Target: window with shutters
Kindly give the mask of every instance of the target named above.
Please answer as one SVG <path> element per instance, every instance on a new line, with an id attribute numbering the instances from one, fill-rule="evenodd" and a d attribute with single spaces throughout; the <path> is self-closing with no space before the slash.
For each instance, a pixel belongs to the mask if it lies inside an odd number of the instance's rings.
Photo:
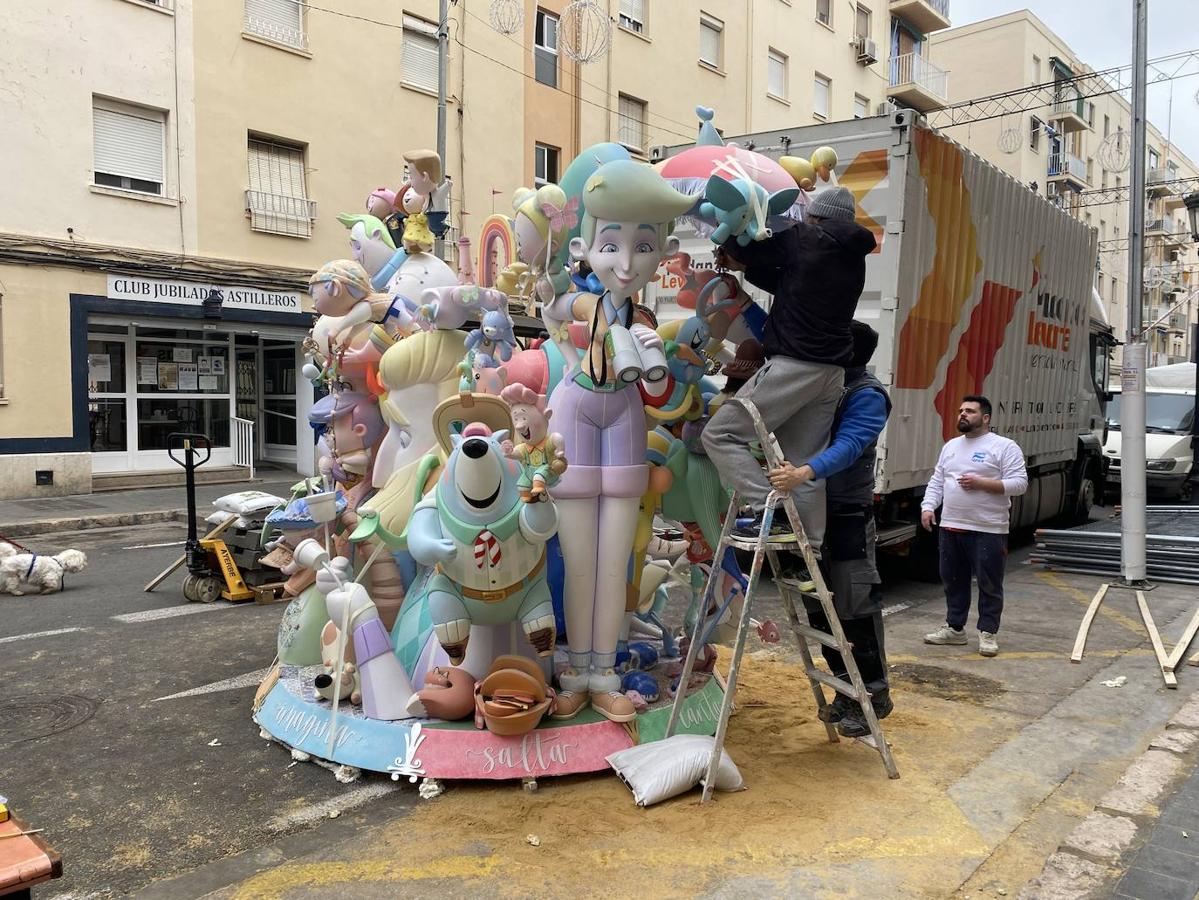
<path id="1" fill-rule="evenodd" d="M 831 80 L 817 73 L 814 78 L 813 111 L 816 116 L 826 120 L 830 116 L 831 96 Z"/>
<path id="2" fill-rule="evenodd" d="M 289 47 L 306 50 L 308 46 L 305 18 L 306 13 L 305 0 L 245 0 L 244 11 L 244 27 L 246 33 Z"/>
<path id="3" fill-rule="evenodd" d="M 619 97 L 618 106 L 618 140 L 626 146 L 637 151 L 642 151 L 646 145 L 647 104 L 643 101 L 621 93 Z"/>
<path id="4" fill-rule="evenodd" d="M 855 119 L 866 118 L 869 114 L 869 99 L 855 93 L 854 102 L 854 112 L 853 114 Z"/>
<path id="5" fill-rule="evenodd" d="M 552 146 L 535 143 L 535 183 L 537 187 L 552 183 L 557 183 L 559 178 L 559 171 L 560 149 Z"/>
<path id="6" fill-rule="evenodd" d="M 311 238 L 315 214 L 315 203 L 307 198 L 305 182 L 305 149 L 301 146 L 250 135 L 247 142 L 248 184 L 245 206 L 252 230 L 302 238 Z"/>
<path id="7" fill-rule="evenodd" d="M 780 100 L 787 100 L 788 71 L 788 56 L 770 48 L 768 55 L 767 91 L 770 96 Z"/>
<path id="8" fill-rule="evenodd" d="M 645 32 L 647 21 L 647 0 L 620 0 L 619 21 L 619 26 L 635 33 L 641 34 Z"/>
<path id="9" fill-rule="evenodd" d="M 439 54 L 437 28 L 434 24 L 408 15 L 403 15 L 403 43 L 402 78 L 404 84 L 425 91 L 436 92 L 438 88 L 438 66 Z"/>
<path id="10" fill-rule="evenodd" d="M 700 21 L 699 61 L 718 70 L 722 67 L 723 59 L 722 53 L 724 25 L 722 21 L 701 12 Z"/>
<path id="11" fill-rule="evenodd" d="M 536 19 L 534 52 L 536 81 L 552 88 L 558 88 L 558 17 L 539 8 Z"/>
<path id="12" fill-rule="evenodd" d="M 95 185 L 159 196 L 165 196 L 166 112 L 93 98 L 93 179 Z"/>

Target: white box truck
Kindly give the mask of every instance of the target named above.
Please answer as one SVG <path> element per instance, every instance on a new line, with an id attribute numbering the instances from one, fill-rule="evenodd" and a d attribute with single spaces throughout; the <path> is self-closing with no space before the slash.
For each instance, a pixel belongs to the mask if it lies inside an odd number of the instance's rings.
<path id="1" fill-rule="evenodd" d="M 1095 231 L 1016 180 L 934 129 L 909 110 L 887 115 L 729 138 L 741 146 L 775 158 L 786 155 L 808 158 L 817 147 L 830 146 L 837 152 L 836 181 L 856 195 L 858 222 L 874 231 L 880 247 L 867 258 L 866 285 L 856 315 L 879 331 L 881 341 L 870 365 L 892 395 L 893 411 L 879 442 L 876 481 L 881 545 L 926 556 L 932 548 L 917 528 L 920 501 L 944 441 L 956 435 L 956 411 L 963 394 L 985 394 L 994 405 L 993 430 L 1016 441 L 1026 454 L 1031 486 L 1013 505 L 1014 528 L 1060 517 L 1083 518 L 1104 486 L 1105 403 L 1111 330 L 1093 288 L 1097 252 Z M 690 313 L 672 309 L 671 280 L 664 267 L 662 280 L 647 292 L 647 302 L 666 318 Z M 695 266 L 711 265 L 712 243 L 692 232 L 679 235 Z M 653 156 L 663 158 L 687 148 L 655 148 Z"/>

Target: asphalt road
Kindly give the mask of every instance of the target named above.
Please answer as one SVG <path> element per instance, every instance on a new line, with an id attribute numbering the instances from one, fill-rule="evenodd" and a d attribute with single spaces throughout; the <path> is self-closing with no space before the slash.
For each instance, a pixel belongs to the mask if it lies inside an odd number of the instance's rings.
<path id="1" fill-rule="evenodd" d="M 35 550 L 75 547 L 89 553 L 90 567 L 70 578 L 63 594 L 0 598 L 0 682 L 8 687 L 0 701 L 0 790 L 22 817 L 41 827 L 64 859 L 64 877 L 37 890 L 38 896 L 103 897 L 127 895 L 150 882 L 264 844 L 327 819 L 330 812 L 382 804 L 390 816 L 414 802 L 415 793 L 396 791 L 387 779 L 371 778 L 349 788 L 336 782 L 331 772 L 311 764 L 293 764 L 288 751 L 261 739 L 250 718 L 250 704 L 262 671 L 273 662 L 276 631 L 285 604 L 188 604 L 181 595 L 182 570 L 149 595 L 141 587 L 182 552 L 183 526 L 157 525 L 37 538 Z"/>

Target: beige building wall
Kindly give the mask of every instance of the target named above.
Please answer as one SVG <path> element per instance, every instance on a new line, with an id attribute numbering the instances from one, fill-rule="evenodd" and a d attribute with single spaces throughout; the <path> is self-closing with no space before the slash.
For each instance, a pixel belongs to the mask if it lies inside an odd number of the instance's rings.
<path id="1" fill-rule="evenodd" d="M 1095 285 L 1118 338 L 1126 337 L 1128 281 L 1127 258 L 1129 168 L 1118 171 L 1105 167 L 1101 145 L 1106 137 L 1120 131 L 1131 134 L 1131 106 L 1119 92 L 1087 98 L 1089 126 L 1069 136 L 1066 149 L 1085 163 L 1086 175 L 1076 190 L 1058 189 L 1063 207 L 1096 229 L 1100 251 Z M 1094 71 L 1034 14 L 1024 10 L 936 33 L 931 39 L 939 63 L 954 71 L 950 83 L 950 103 L 1049 82 L 1055 78 L 1050 60 L 1058 56 L 1076 75 Z M 1145 325 L 1152 322 L 1199 285 L 1199 256 L 1188 235 L 1176 236 L 1188 230 L 1179 190 L 1154 189 L 1146 199 L 1146 224 L 1161 219 L 1163 227 L 1147 232 L 1145 259 L 1147 284 L 1163 278 L 1165 283 L 1145 290 Z M 1053 109 L 1040 106 L 995 119 L 949 128 L 947 133 L 1017 179 L 1045 194 L 1050 170 L 1050 142 L 1043 130 L 1033 144 L 1034 119 L 1056 125 Z M 1199 322 L 1199 304 L 1192 300 L 1152 332 L 1149 341 L 1152 366 L 1184 359 L 1190 353 L 1189 325 Z M 1199 178 L 1199 167 L 1167 140 L 1160 123 L 1148 123 L 1146 148 L 1157 155 L 1158 167 L 1176 166 L 1179 178 Z M 1125 188 L 1119 201 L 1086 192 Z M 1169 299 L 1168 289 L 1182 290 Z"/>

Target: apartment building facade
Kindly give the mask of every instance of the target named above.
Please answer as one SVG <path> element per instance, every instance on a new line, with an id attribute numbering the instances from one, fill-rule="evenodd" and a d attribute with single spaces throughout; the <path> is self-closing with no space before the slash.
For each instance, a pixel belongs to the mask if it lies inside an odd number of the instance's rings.
<path id="1" fill-rule="evenodd" d="M 1095 287 L 1118 337 L 1125 337 L 1128 305 L 1128 225 L 1131 146 L 1131 107 L 1121 92 L 1083 98 L 1073 79 L 1094 71 L 1057 35 L 1029 11 L 1023 10 L 940 32 L 931 38 L 937 58 L 954 70 L 949 102 L 986 96 L 1036 85 L 1054 85 L 1047 92 L 1052 104 L 946 130 L 954 138 L 1096 229 L 1100 248 Z M 1190 235 L 1183 200 L 1187 187 L 1177 182 L 1199 177 L 1199 167 L 1168 138 L 1168 123 L 1147 124 L 1145 221 L 1144 322 L 1148 327 L 1150 365 L 1162 365 L 1189 359 L 1191 326 L 1199 321 L 1199 256 Z"/>
<path id="2" fill-rule="evenodd" d="M 106 475 L 169 470 L 167 435 L 180 431 L 204 432 L 214 441 L 213 467 L 267 460 L 310 469 L 312 386 L 300 376 L 302 339 L 310 325 L 306 277 L 325 261 L 350 255 L 339 213 L 361 211 L 369 190 L 403 182 L 403 150 L 437 145 L 438 0 L 411 0 L 366 14 L 341 0 L 315 5 L 295 0 L 78 0 L 67 6 L 18 5 L 7 11 L 0 39 L 0 119 L 9 124 L 0 155 L 13 177 L 0 186 L 0 498 L 84 492 Z M 696 135 L 695 105 L 714 106 L 718 126 L 737 134 L 875 113 L 887 99 L 925 109 L 945 101 L 945 74 L 928 66 L 926 32 L 948 24 L 946 0 L 593 0 L 590 11 L 609 23 L 609 50 L 585 65 L 572 61 L 566 45 L 579 35 L 569 0 L 460 0 L 450 6 L 445 170 L 451 181 L 451 234 L 475 237 L 489 215 L 508 212 L 515 188 L 555 179 L 580 149 L 601 140 L 623 141 L 637 156 Z"/>

